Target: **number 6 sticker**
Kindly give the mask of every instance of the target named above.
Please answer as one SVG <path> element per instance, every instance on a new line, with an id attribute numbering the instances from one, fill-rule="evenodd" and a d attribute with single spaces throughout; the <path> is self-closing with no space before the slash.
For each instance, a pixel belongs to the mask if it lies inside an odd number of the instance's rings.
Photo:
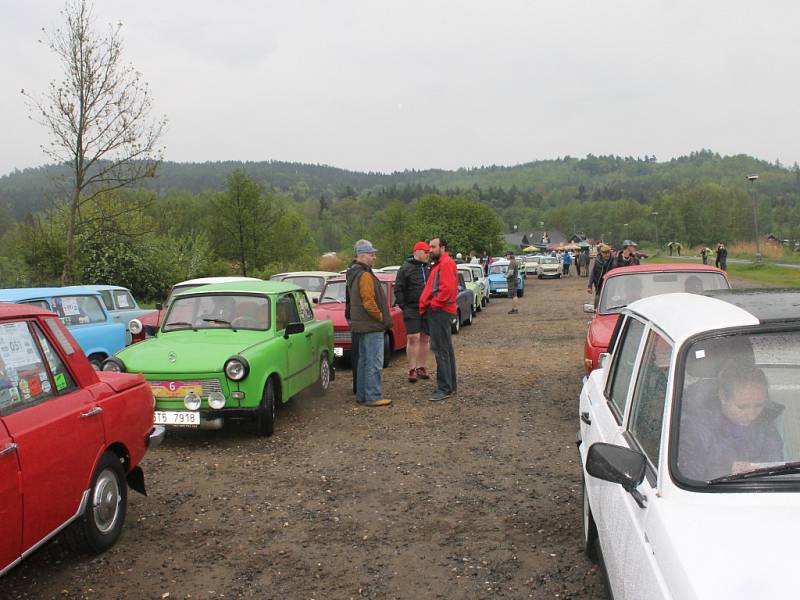
<path id="1" fill-rule="evenodd" d="M 174 392 L 178 389 L 177 388 L 176 382 L 173 381 L 169 383 L 168 386 L 169 391 Z"/>

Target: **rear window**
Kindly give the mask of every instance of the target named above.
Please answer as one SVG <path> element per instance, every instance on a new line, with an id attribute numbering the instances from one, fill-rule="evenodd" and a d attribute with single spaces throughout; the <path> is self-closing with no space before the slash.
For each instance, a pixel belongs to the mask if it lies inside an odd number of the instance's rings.
<path id="1" fill-rule="evenodd" d="M 616 311 L 639 299 L 662 294 L 680 292 L 700 294 L 706 291 L 724 289 L 729 289 L 730 285 L 724 276 L 715 272 L 656 272 L 654 273 L 635 273 L 608 278 L 603 286 L 599 310 L 603 313 Z"/>
<path id="2" fill-rule="evenodd" d="M 71 326 L 102 322 L 106 322 L 106 316 L 97 297 L 93 296 L 63 296 L 53 298 L 54 309 L 66 326 Z"/>
<path id="3" fill-rule="evenodd" d="M 116 308 L 122 310 L 132 309 L 135 308 L 135 302 L 133 298 L 130 293 L 126 290 L 116 290 L 113 292 Z"/>

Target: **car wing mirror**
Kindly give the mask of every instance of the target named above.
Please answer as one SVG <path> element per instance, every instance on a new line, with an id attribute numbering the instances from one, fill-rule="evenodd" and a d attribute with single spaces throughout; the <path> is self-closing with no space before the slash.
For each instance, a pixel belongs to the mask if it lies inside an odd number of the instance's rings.
<path id="1" fill-rule="evenodd" d="M 285 329 L 284 338 L 288 338 L 290 335 L 294 335 L 305 331 L 305 325 L 301 322 L 293 322 L 286 325 Z"/>
<path id="2" fill-rule="evenodd" d="M 153 325 L 144 325 L 143 329 L 144 329 L 145 334 L 147 337 L 151 337 L 155 336 L 159 328 Z"/>
<path id="3" fill-rule="evenodd" d="M 645 497 L 638 491 L 637 487 L 644 479 L 646 468 L 646 458 L 642 453 L 625 447 L 606 443 L 599 442 L 592 445 L 589 449 L 586 461 L 586 469 L 589 475 L 605 481 L 620 484 L 624 490 L 631 494 L 639 506 L 643 508 L 645 504 Z"/>
<path id="4" fill-rule="evenodd" d="M 593 304 L 589 303 L 585 303 L 583 306 L 583 312 L 593 314 L 597 311 L 596 310 Z"/>
<path id="5" fill-rule="evenodd" d="M 158 301 L 155 305 L 155 310 L 161 311 L 163 308 L 163 303 L 159 302 Z"/>
<path id="6" fill-rule="evenodd" d="M 312 301 L 314 304 L 318 304 L 319 303 L 319 299 L 318 297 L 314 297 L 312 300 Z"/>

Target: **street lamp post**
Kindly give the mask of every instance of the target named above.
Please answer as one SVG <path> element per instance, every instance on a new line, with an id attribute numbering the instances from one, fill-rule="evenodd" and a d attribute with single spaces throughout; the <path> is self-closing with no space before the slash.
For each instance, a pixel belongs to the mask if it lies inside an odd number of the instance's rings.
<path id="1" fill-rule="evenodd" d="M 660 251 L 660 244 L 659 237 L 658 222 L 657 218 L 659 213 L 656 211 L 652 211 L 651 214 L 654 218 L 655 222 L 656 244 L 657 248 L 656 252 L 659 253 Z"/>
<path id="2" fill-rule="evenodd" d="M 762 258 L 760 251 L 760 245 L 757 215 L 757 207 L 755 195 L 755 189 L 754 185 L 759 177 L 757 174 L 753 174 L 746 177 L 746 179 L 750 182 L 750 191 L 753 210 L 754 232 L 756 248 L 755 257 L 755 262 L 761 262 Z"/>

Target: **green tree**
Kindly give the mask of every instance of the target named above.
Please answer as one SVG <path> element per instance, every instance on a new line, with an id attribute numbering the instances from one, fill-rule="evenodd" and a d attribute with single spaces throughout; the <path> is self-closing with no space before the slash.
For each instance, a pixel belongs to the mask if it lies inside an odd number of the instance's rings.
<path id="1" fill-rule="evenodd" d="M 418 201 L 415 208 L 415 237 L 422 239 L 430 239 L 437 236 L 444 236 L 448 242 L 451 253 L 461 252 L 466 253 L 473 250 L 479 253 L 485 251 L 490 254 L 500 251 L 504 246 L 501 235 L 503 230 L 502 222 L 495 211 L 483 204 L 456 196 L 451 197 L 428 195 Z"/>

